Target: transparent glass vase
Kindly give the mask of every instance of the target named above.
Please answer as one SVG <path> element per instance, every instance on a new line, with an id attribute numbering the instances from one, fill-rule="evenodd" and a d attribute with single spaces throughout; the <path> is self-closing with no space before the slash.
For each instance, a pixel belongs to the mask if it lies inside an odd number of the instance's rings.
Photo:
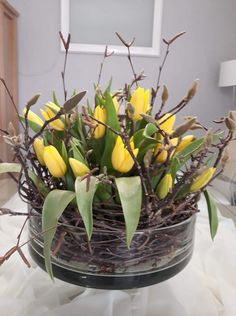
<path id="1" fill-rule="evenodd" d="M 131 289 L 143 287 L 155 284 L 171 278 L 185 267 L 191 258 L 193 249 L 196 215 L 192 215 L 191 217 L 178 224 L 166 227 L 158 228 L 153 227 L 149 229 L 137 230 L 133 238 L 130 248 L 128 249 L 126 243 L 125 231 L 118 229 L 109 230 L 94 229 L 92 237 L 89 243 L 84 229 L 66 224 L 61 225 L 58 227 L 53 241 L 51 258 L 55 277 L 70 283 L 85 287 L 101 289 Z M 41 221 L 41 213 L 30 218 L 29 232 L 31 240 L 29 247 L 31 255 L 35 262 L 43 269 L 45 269 L 43 253 L 43 241 Z"/>

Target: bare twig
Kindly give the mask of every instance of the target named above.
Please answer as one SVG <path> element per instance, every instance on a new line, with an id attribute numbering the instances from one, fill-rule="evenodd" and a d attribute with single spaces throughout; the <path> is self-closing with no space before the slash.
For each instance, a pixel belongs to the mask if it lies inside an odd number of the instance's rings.
<path id="1" fill-rule="evenodd" d="M 101 62 L 99 74 L 97 84 L 97 88 L 100 85 L 101 79 L 102 74 L 105 61 L 105 59 L 113 55 L 114 53 L 114 51 L 109 52 L 108 50 L 108 46 L 106 46 L 105 49 L 102 62 Z"/>
<path id="2" fill-rule="evenodd" d="M 16 113 L 20 123 L 22 126 L 24 130 L 25 128 L 25 127 L 22 121 L 21 120 L 18 109 L 15 102 L 13 97 L 4 79 L 2 78 L 0 78 L 0 80 L 2 83 L 10 99 Z"/>
<path id="3" fill-rule="evenodd" d="M 69 49 L 71 36 L 72 35 L 68 34 L 67 40 L 65 40 L 62 33 L 60 31 L 59 33 L 60 37 L 62 41 L 63 45 L 65 49 L 65 55 L 63 71 L 61 73 L 63 83 L 64 99 L 66 102 L 67 98 L 66 82 L 65 78 L 66 70 L 67 60 Z"/>
<path id="4" fill-rule="evenodd" d="M 133 73 L 134 79 L 134 81 L 132 81 L 136 84 L 136 88 L 138 85 L 137 76 L 135 71 L 131 56 L 130 47 L 134 44 L 135 40 L 135 38 L 133 38 L 131 42 L 127 43 L 123 38 L 118 32 L 115 32 L 115 33 L 120 40 L 127 49 L 128 51 L 128 56 L 127 56 Z"/>
<path id="5" fill-rule="evenodd" d="M 163 41 L 166 45 L 166 51 L 162 62 L 160 66 L 159 67 L 158 77 L 157 79 L 156 88 L 152 90 L 152 97 L 151 102 L 151 106 L 152 108 L 154 104 L 156 99 L 157 93 L 160 87 L 160 83 L 162 72 L 163 69 L 170 51 L 170 45 L 177 39 L 186 33 L 187 32 L 181 32 L 174 36 L 172 39 L 168 40 L 163 39 Z"/>

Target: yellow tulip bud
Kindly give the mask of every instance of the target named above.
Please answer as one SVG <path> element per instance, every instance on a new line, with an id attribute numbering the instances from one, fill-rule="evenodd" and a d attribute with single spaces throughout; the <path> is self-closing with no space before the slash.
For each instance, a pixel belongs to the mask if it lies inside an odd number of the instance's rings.
<path id="1" fill-rule="evenodd" d="M 164 148 L 162 144 L 158 144 L 156 147 L 154 154 L 156 157 L 157 162 L 160 163 L 165 163 L 167 159 L 168 155 L 168 152 L 165 148 L 164 150 L 165 146 L 164 145 Z"/>
<path id="2" fill-rule="evenodd" d="M 51 109 L 53 112 L 57 113 L 60 109 L 60 107 L 54 103 L 52 102 L 47 102 L 46 105 L 46 107 Z"/>
<path id="3" fill-rule="evenodd" d="M 50 107 L 46 107 L 46 111 L 42 110 L 42 109 L 40 110 L 42 115 L 43 116 L 45 120 L 49 120 L 55 117 L 56 114 L 53 111 Z M 58 131 L 63 131 L 65 127 L 65 125 L 60 119 L 56 119 L 56 120 L 50 123 L 49 125 L 54 129 Z"/>
<path id="4" fill-rule="evenodd" d="M 95 107 L 94 114 L 94 118 L 104 123 L 106 123 L 106 109 L 98 105 L 98 106 Z M 98 124 L 94 130 L 94 131 L 93 135 L 95 139 L 98 139 L 103 137 L 105 133 L 106 127 L 104 125 L 100 124 Z"/>
<path id="5" fill-rule="evenodd" d="M 44 157 L 44 147 L 45 149 L 43 139 L 37 138 L 34 140 L 33 147 L 35 152 L 38 160 L 42 166 L 45 166 Z"/>
<path id="6" fill-rule="evenodd" d="M 148 90 L 144 91 L 144 88 L 138 87 L 134 92 L 132 95 L 130 102 L 133 108 L 133 111 L 128 111 L 128 114 L 131 119 L 135 121 L 141 120 L 143 118 L 139 115 L 143 113 L 144 114 L 148 112 L 150 108 L 149 99 L 150 94 L 150 90 Z"/>
<path id="7" fill-rule="evenodd" d="M 183 137 L 180 142 L 176 149 L 175 154 L 179 153 L 181 151 L 189 145 L 195 138 L 193 135 L 188 135 L 184 137 Z"/>
<path id="8" fill-rule="evenodd" d="M 44 149 L 44 154 L 43 158 L 46 165 L 52 175 L 52 176 L 57 177 L 57 178 L 62 177 L 65 175 L 67 168 L 67 167 L 64 161 L 57 150 L 54 146 L 50 145 L 51 146 L 46 146 Z"/>
<path id="9" fill-rule="evenodd" d="M 161 119 L 157 121 L 157 123 L 162 130 L 166 133 L 168 134 L 172 134 L 173 132 L 173 128 L 176 118 L 176 116 L 171 114 L 172 113 L 166 113 Z"/>
<path id="10" fill-rule="evenodd" d="M 158 163 L 165 163 L 168 157 L 168 151 L 170 148 L 170 146 L 176 147 L 178 143 L 178 138 L 172 138 L 174 139 L 170 139 L 170 144 L 168 145 L 158 144 L 155 149 L 154 154 Z M 174 150 L 173 150 L 170 155 L 170 159 L 173 156 L 174 152 Z"/>
<path id="11" fill-rule="evenodd" d="M 158 196 L 160 199 L 164 199 L 172 189 L 173 185 L 173 180 L 171 174 L 166 174 L 161 180 L 158 185 L 157 188 L 156 192 Z"/>
<path id="12" fill-rule="evenodd" d="M 208 184 L 212 177 L 215 172 L 216 168 L 212 167 L 206 169 L 198 176 L 195 179 L 192 183 L 190 187 L 190 192 L 196 192 L 198 191 Z"/>
<path id="13" fill-rule="evenodd" d="M 114 146 L 111 159 L 112 161 L 112 165 L 114 169 L 120 172 L 125 173 L 129 172 L 132 168 L 134 164 L 134 161 L 129 152 L 125 147 L 125 146 L 121 137 L 119 135 L 116 140 L 115 146 Z M 130 146 L 135 157 L 137 157 L 139 149 L 137 147 L 135 150 L 133 141 L 130 141 Z"/>
<path id="14" fill-rule="evenodd" d="M 90 170 L 84 163 L 83 163 L 73 158 L 69 158 L 69 163 L 73 172 L 75 177 L 82 176 L 83 176 L 91 171 Z"/>
<path id="15" fill-rule="evenodd" d="M 28 112 L 28 120 L 40 126 L 43 126 L 44 123 L 42 119 L 32 111 L 30 109 Z M 26 110 L 26 108 L 23 109 L 23 113 L 25 116 Z"/>

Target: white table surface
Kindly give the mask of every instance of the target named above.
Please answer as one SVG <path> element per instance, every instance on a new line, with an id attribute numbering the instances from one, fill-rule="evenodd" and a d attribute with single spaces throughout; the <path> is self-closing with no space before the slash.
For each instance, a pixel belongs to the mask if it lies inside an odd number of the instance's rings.
<path id="1" fill-rule="evenodd" d="M 26 247 L 24 251 L 32 264 L 32 268 L 27 268 L 20 258 L 16 254 L 0 267 L 0 316 L 111 316 L 129 316 L 133 315 L 160 316 L 236 316 L 236 230 L 231 219 L 220 218 L 220 224 L 218 234 L 214 242 L 210 238 L 206 208 L 205 204 L 201 200 L 200 205 L 202 211 L 198 216 L 195 247 L 193 258 L 186 268 L 175 277 L 165 282 L 146 288 L 142 289 L 135 295 L 128 291 L 108 291 L 87 289 L 82 295 L 82 289 L 77 286 L 71 285 L 58 280 L 53 284 L 46 273 L 36 266 L 30 258 Z M 4 254 L 10 247 L 15 245 L 17 235 L 24 219 L 18 217 L 0 216 L 0 256 Z M 25 205 L 15 195 L 5 206 L 15 210 L 25 210 Z M 141 307 L 139 311 L 135 312 L 131 310 L 136 305 Z M 27 241 L 27 231 L 22 239 Z"/>

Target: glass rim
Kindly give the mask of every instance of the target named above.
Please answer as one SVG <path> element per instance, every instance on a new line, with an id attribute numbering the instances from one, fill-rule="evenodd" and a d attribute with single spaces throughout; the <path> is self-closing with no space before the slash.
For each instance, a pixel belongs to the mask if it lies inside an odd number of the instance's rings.
<path id="1" fill-rule="evenodd" d="M 189 223 L 190 222 L 194 221 L 196 219 L 197 213 L 193 213 L 190 217 L 178 223 L 172 225 L 159 227 L 154 226 L 141 229 L 137 229 L 134 234 L 135 235 L 136 235 L 148 232 L 161 231 L 175 228 Z M 117 234 L 115 233 L 125 234 L 125 226 L 124 229 L 122 229 L 118 228 L 113 230 L 102 229 L 93 229 L 93 234 L 97 234 L 101 233 L 108 234 Z M 85 228 L 81 227 L 77 227 L 68 223 L 61 223 L 59 220 L 59 227 L 63 227 L 71 228 L 73 229 L 75 233 L 86 234 L 86 232 Z M 40 218 L 42 214 L 40 212 Z M 37 210 L 36 211 L 38 214 Z"/>

